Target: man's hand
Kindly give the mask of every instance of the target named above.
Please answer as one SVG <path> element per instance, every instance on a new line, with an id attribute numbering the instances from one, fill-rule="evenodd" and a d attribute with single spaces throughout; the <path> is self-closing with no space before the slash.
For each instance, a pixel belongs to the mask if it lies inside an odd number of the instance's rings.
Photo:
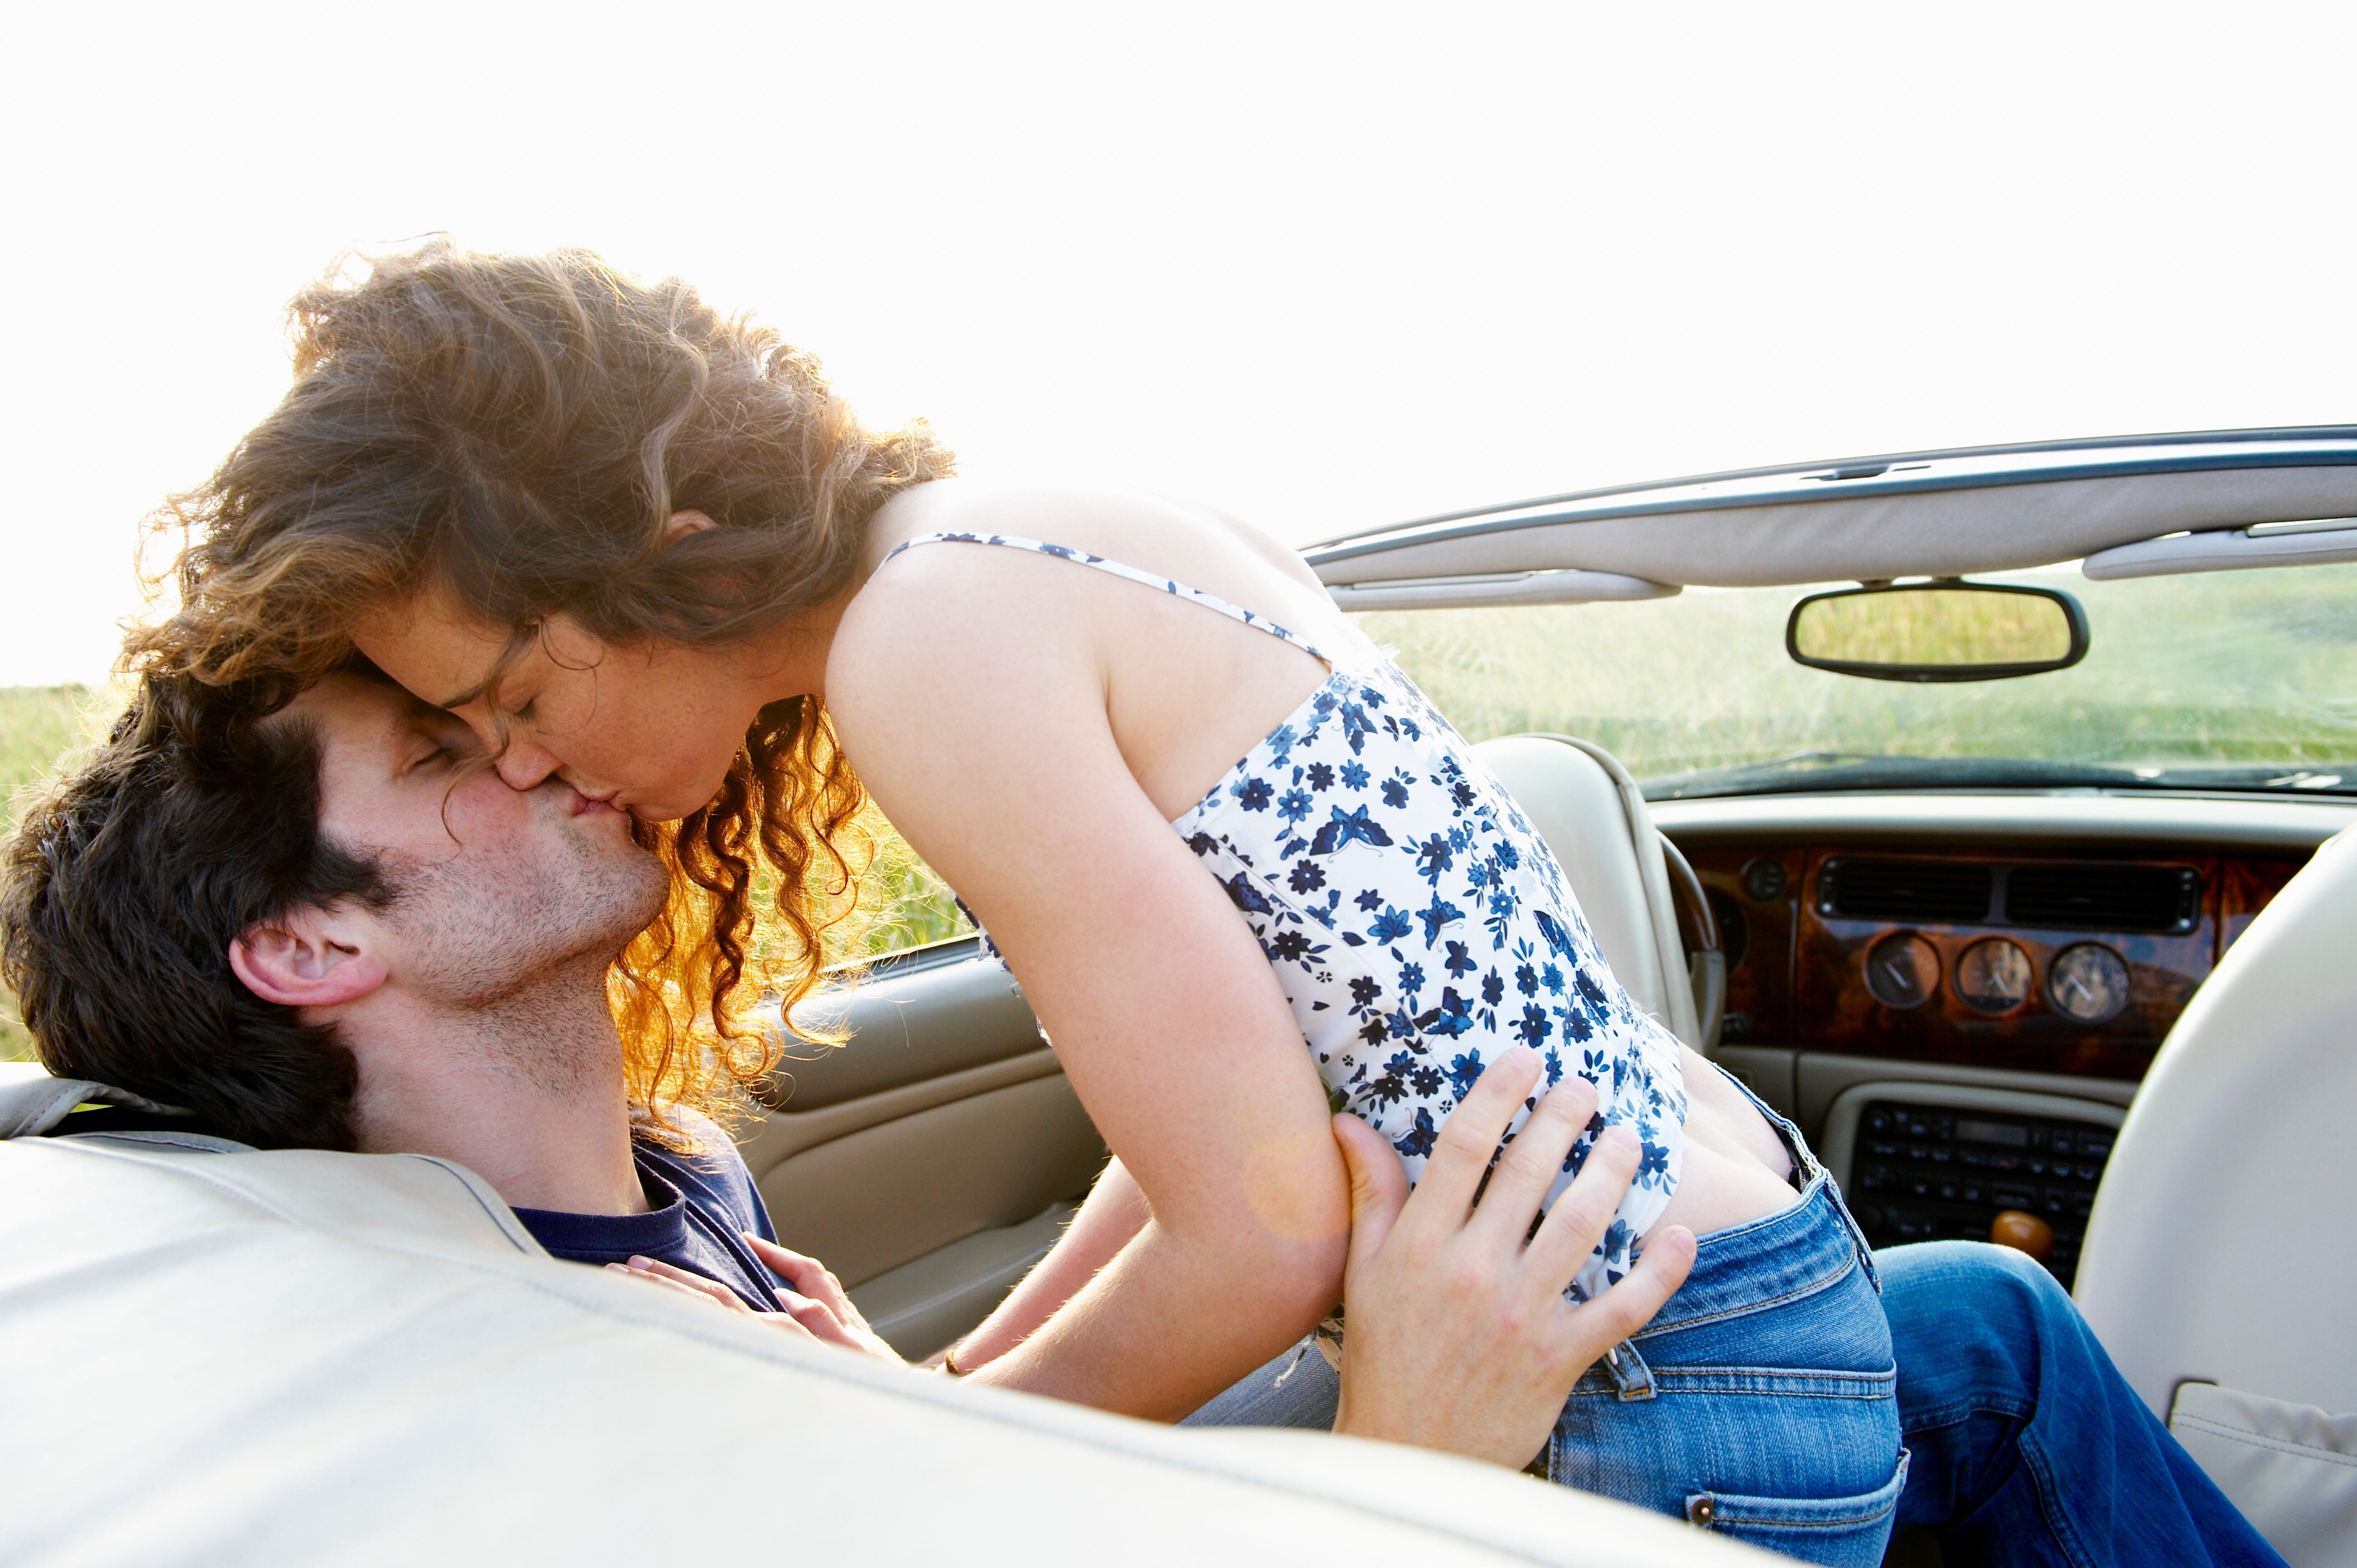
<path id="1" fill-rule="evenodd" d="M 1538 1055 L 1521 1047 L 1496 1059 L 1447 1122 L 1413 1196 L 1396 1152 L 1364 1122 L 1345 1113 L 1333 1121 L 1351 1173 L 1353 1226 L 1346 1273 L 1347 1333 L 1336 1432 L 1439 1449 L 1521 1468 L 1543 1447 L 1574 1383 L 1607 1349 L 1648 1322 L 1683 1282 L 1696 1252 L 1693 1233 L 1680 1226 L 1653 1234 L 1631 1273 L 1594 1301 L 1576 1305 L 1562 1294 L 1609 1223 L 1638 1165 L 1637 1140 L 1617 1127 L 1599 1138 L 1581 1173 L 1531 1237 L 1531 1221 L 1596 1104 L 1593 1086 L 1571 1078 L 1544 1097 L 1482 1188 L 1481 1176 L 1512 1118 L 1539 1079 Z"/>
<path id="2" fill-rule="evenodd" d="M 733 1291 L 719 1283 L 654 1258 L 634 1257 L 627 1263 L 608 1263 L 605 1268 L 685 1293 L 759 1320 L 785 1333 L 854 1351 L 897 1365 L 906 1363 L 868 1325 L 833 1274 L 816 1261 L 745 1231 L 744 1239 L 772 1273 L 791 1282 L 797 1288 L 772 1291 L 782 1310 L 776 1314 L 756 1313 Z"/>

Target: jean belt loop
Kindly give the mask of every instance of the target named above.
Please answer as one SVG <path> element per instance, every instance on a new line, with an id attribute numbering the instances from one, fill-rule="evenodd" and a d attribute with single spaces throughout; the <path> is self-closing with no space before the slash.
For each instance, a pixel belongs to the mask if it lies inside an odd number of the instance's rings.
<path id="1" fill-rule="evenodd" d="M 1853 1220 L 1851 1227 L 1854 1235 L 1857 1239 L 1857 1255 L 1867 1277 L 1878 1296 L 1883 1293 L 1883 1284 L 1870 1248 Z"/>
<path id="2" fill-rule="evenodd" d="M 1624 1402 L 1649 1401 L 1654 1398 L 1656 1391 L 1652 1373 L 1631 1340 L 1622 1340 L 1606 1353 L 1603 1364 L 1616 1389 L 1618 1399 Z"/>
<path id="3" fill-rule="evenodd" d="M 1869 1283 L 1878 1295 L 1882 1293 L 1882 1284 L 1870 1245 L 1837 1187 L 1828 1175 L 1824 1179 L 1825 1195 L 1839 1215 L 1853 1242 L 1857 1257 Z"/>

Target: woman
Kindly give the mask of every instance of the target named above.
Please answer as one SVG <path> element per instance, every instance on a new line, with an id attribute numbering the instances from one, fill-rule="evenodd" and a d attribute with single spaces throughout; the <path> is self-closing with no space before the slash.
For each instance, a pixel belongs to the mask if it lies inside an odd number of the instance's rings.
<path id="1" fill-rule="evenodd" d="M 1906 1477 L 1875 1264 L 1798 1134 L 1636 1010 L 1605 968 L 1551 857 L 1494 780 L 1284 546 L 1231 520 L 1125 497 L 989 493 L 940 482 L 950 462 L 922 429 L 871 435 L 772 333 L 715 315 L 682 284 L 643 287 L 583 253 L 494 259 L 435 245 L 298 297 L 296 387 L 178 514 L 199 532 L 179 562 L 180 612 L 134 640 L 134 659 L 211 678 L 318 674 L 356 654 L 482 731 L 511 784 L 550 777 L 630 811 L 674 869 L 673 908 L 617 966 L 617 1007 L 675 1042 L 634 1091 L 651 1105 L 700 1075 L 758 1076 L 771 1058 L 744 1012 L 766 990 L 800 996 L 851 887 L 863 788 L 961 895 L 1010 963 L 1117 1159 L 1054 1251 L 956 1355 L 959 1372 L 1146 1416 L 1178 1419 L 1302 1336 L 1339 1296 L 1350 1218 L 1329 1103 L 1369 1120 L 1415 1172 L 1481 1069 L 1519 1041 L 1537 1049 L 1548 1081 L 1585 1079 L 1597 1101 L 1548 1197 L 1602 1148 L 1635 1176 L 1574 1285 L 1592 1298 L 1649 1255 L 1667 1269 L 1702 1235 L 1682 1298 L 1695 1331 L 1608 1354 L 1603 1394 L 1566 1405 L 1553 1445 L 1556 1477 L 1674 1513 L 1711 1506 L 1801 1531 L 1782 1543 L 1824 1561 L 1873 1560 Z M 1652 1401 L 1742 1367 L 1739 1396 Z"/>

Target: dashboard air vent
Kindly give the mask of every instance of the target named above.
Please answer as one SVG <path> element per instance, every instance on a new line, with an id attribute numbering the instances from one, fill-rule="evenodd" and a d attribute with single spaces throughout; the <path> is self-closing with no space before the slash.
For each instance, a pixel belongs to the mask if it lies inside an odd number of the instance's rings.
<path id="1" fill-rule="evenodd" d="M 1909 922 L 1979 922 L 1989 918 L 1994 877 L 1990 866 L 1932 861 L 1844 858 L 1827 861 L 1819 878 L 1819 908 L 1822 913 L 1846 918 Z"/>
<path id="2" fill-rule="evenodd" d="M 2185 931 L 2198 924 L 2201 908 L 2201 875 L 2190 867 L 2100 865 L 2017 866 L 2009 872 L 2005 903 L 2007 919 L 2015 926 L 2144 932 Z"/>

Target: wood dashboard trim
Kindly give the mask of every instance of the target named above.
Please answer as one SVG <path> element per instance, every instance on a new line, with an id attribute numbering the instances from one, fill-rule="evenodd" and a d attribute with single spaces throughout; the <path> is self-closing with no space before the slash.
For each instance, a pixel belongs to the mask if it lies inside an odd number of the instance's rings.
<path id="1" fill-rule="evenodd" d="M 2222 953 L 2298 870 L 2309 851 L 2222 852 L 2149 843 L 2072 845 L 1867 843 L 1828 833 L 1826 843 L 1697 843 L 1689 858 L 1719 910 L 1722 938 L 1740 959 L 1727 970 L 1725 1041 L 1732 1047 L 1792 1046 L 1824 1053 L 2057 1074 L 2077 1081 L 2140 1079 L 2177 1017 Z M 1989 866 L 1991 903 L 2006 868 L 2149 865 L 2195 871 L 2202 887 L 2200 917 L 2185 930 L 2123 931 L 2019 924 L 1995 908 L 1971 920 L 1907 920 L 1827 913 L 1818 883 L 1829 861 L 1862 851 L 1867 856 Z M 2064 950 L 2084 943 L 2105 947 L 2127 965 L 2131 990 L 2126 1008 L 2100 1024 L 2079 1024 L 2052 1004 L 2052 963 Z M 2009 943 L 2028 959 L 2033 975 L 2029 995 L 2013 1008 L 1984 1012 L 1955 994 L 1956 964 L 1968 950 L 1993 938 Z M 1912 1008 L 1886 1006 L 1864 983 L 1863 962 L 1878 943 L 1900 935 L 1927 944 L 1937 953 L 1932 994 Z M 1782 885 L 1763 899 L 1751 897 L 1754 883 Z"/>
<path id="2" fill-rule="evenodd" d="M 2064 849 L 2107 844 L 2306 854 L 2357 821 L 2357 801 L 2098 792 L 1941 793 L 1912 791 L 1727 797 L 1648 802 L 1654 822 L 1684 849 L 1698 845 L 1842 843 Z"/>

